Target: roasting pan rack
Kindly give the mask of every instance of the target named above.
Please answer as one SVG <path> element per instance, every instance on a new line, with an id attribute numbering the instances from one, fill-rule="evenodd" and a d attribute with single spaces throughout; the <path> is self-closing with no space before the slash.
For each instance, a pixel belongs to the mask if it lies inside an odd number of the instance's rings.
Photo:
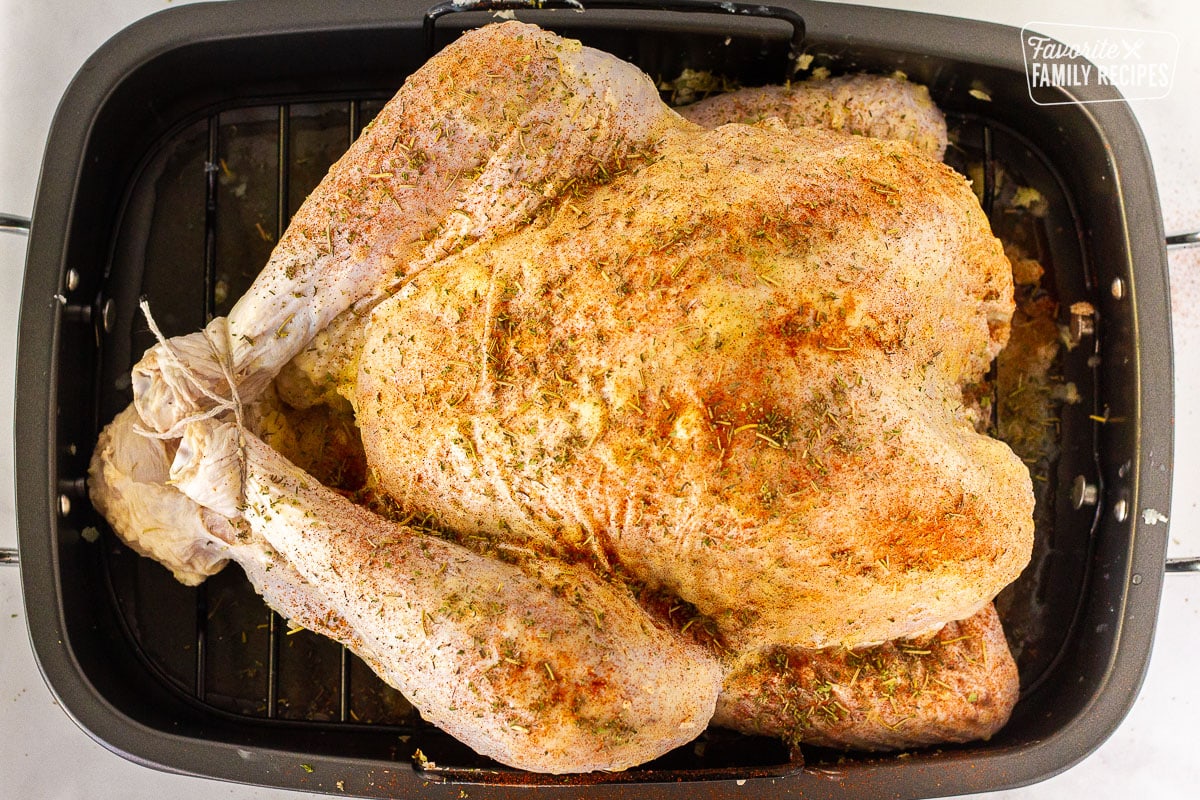
<path id="1" fill-rule="evenodd" d="M 990 789 L 1030 780 L 1026 777 L 950 775 L 950 769 L 1029 752 L 1065 718 L 1037 709 L 1060 688 L 1062 668 L 1093 613 L 1085 603 L 1088 587 L 1112 579 L 1096 550 L 1102 527 L 1137 523 L 1131 459 L 1112 460 L 1113 450 L 1133 448 L 1115 422 L 1132 413 L 1106 384 L 1104 336 L 1123 339 L 1130 323 L 1118 313 L 1105 320 L 1104 306 L 1133 295 L 1135 274 L 1096 260 L 1092 230 L 1062 169 L 1014 120 L 963 97 L 967 87 L 917 56 L 901 66 L 942 96 L 954 142 L 947 160 L 960 171 L 979 170 L 982 205 L 1002 239 L 1016 237 L 1049 269 L 1044 288 L 1066 306 L 1088 298 L 1099 313 L 1066 313 L 1060 319 L 1072 345 L 1060 363 L 1063 378 L 1077 386 L 1084 402 L 1061 408 L 1059 445 L 1044 459 L 1038 503 L 1039 562 L 1008 595 L 1006 618 L 1022 675 L 1022 698 L 1011 725 L 981 751 L 974 745 L 919 751 L 904 759 L 790 749 L 778 741 L 711 730 L 700 741 L 626 773 L 560 778 L 530 775 L 484 759 L 420 719 L 405 700 L 338 644 L 305 631 L 294 632 L 261 602 L 235 567 L 193 589 L 178 585 L 165 570 L 122 547 L 87 503 L 83 475 L 99 428 L 129 402 L 128 368 L 154 340 L 136 313 L 137 298 L 146 295 L 167 335 L 191 332 L 227 310 L 250 283 L 302 199 L 395 90 L 399 80 L 372 76 L 352 89 L 298 83 L 215 99 L 179 118 L 147 145 L 109 218 L 114 232 L 96 274 L 65 268 L 57 362 L 60 390 L 88 398 L 82 414 L 57 414 L 57 471 L 52 496 L 60 537 L 84 540 L 64 573 L 82 580 L 74 591 L 106 601 L 100 648 L 77 657 L 83 662 L 115 652 L 123 671 L 149 677 L 146 704 L 162 700 L 168 716 L 145 712 L 139 723 L 160 731 L 187 731 L 139 750 L 85 724 L 96 737 L 128 756 L 157 766 L 253 782 L 384 796 L 421 783 L 551 784 L 700 783 L 714 793 L 730 781 L 825 776 L 808 794 L 838 796 L 841 786 L 889 786 L 896 796 Z M 673 24 L 641 17 L 632 35 L 623 8 L 681 11 L 713 10 L 713 3 L 634 4 L 604 1 L 588 4 L 614 15 L 593 24 L 566 10 L 519 15 L 638 63 L 654 77 L 669 80 L 683 66 L 707 66 L 751 84 L 788 80 L 806 46 L 816 65 L 842 71 L 887 69 L 895 55 L 886 43 L 868 42 L 856 51 L 832 36 L 805 45 L 805 18 L 790 8 L 716 4 L 722 12 L 749 17 L 743 29 L 705 22 L 662 45 Z M 404 56 L 410 70 L 464 28 L 491 20 L 485 13 L 529 7 L 528 2 L 447 3 L 419 17 L 424 53 Z M 233 746 L 242 763 L 191 767 L 174 749 L 201 739 Z M 1042 217 L 1010 214 L 1001 195 L 1014 182 L 1035 187 L 1048 200 Z M 94 690 L 120 707 L 133 701 L 117 676 L 104 673 Z M 1056 772 L 1072 760 L 1050 754 Z"/>

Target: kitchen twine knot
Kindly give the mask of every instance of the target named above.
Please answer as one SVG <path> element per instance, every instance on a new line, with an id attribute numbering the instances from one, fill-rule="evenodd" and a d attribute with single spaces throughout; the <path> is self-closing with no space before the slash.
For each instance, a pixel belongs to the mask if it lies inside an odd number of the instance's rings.
<path id="1" fill-rule="evenodd" d="M 212 401 L 214 405 L 209 409 L 178 420 L 164 432 L 152 431 L 139 424 L 134 425 L 135 432 L 146 437 L 164 440 L 182 438 L 185 428 L 192 423 L 213 419 L 228 412 L 232 412 L 238 433 L 237 439 L 239 464 L 243 482 L 246 471 L 245 429 L 242 405 L 233 372 L 232 359 L 227 340 L 219 344 L 206 327 L 201 331 L 224 378 L 229 391 L 229 397 L 223 397 L 208 387 L 203 379 L 186 362 L 179 354 L 172 342 L 162 332 L 151 313 L 148 300 L 143 297 L 139 302 L 139 307 L 168 362 L 193 385 L 198 392 Z"/>

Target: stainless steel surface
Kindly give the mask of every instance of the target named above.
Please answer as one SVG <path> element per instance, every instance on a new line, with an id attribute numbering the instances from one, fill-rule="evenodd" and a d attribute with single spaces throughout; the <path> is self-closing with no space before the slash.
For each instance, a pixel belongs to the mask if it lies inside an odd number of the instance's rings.
<path id="1" fill-rule="evenodd" d="M 4 213 L 0 213 L 0 232 L 7 232 L 27 235 L 31 225 L 31 221 L 29 218 L 11 214 Z"/>

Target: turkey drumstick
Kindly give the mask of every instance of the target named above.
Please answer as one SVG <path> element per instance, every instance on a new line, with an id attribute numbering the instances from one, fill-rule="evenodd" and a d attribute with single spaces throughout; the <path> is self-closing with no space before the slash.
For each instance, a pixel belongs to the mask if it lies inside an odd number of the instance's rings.
<path id="1" fill-rule="evenodd" d="M 239 517 L 287 561 L 309 585 L 316 586 L 350 631 L 342 638 L 382 677 L 403 693 L 430 721 L 481 753 L 518 768 L 555 773 L 622 769 L 645 762 L 695 738 L 705 728 L 713 712 L 723 673 L 718 661 L 699 646 L 653 621 L 624 589 L 605 582 L 589 570 L 528 554 L 514 563 L 486 557 L 458 545 L 388 522 L 328 489 L 251 434 L 228 424 L 208 421 L 189 423 L 171 469 L 171 481 L 193 500 L 223 515 Z"/>

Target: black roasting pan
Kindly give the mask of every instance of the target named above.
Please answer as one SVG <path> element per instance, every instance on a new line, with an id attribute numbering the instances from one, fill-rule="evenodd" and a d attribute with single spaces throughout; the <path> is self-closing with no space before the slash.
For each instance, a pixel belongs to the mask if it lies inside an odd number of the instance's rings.
<path id="1" fill-rule="evenodd" d="M 1023 786 L 1064 770 L 1094 750 L 1117 726 L 1136 696 L 1149 659 L 1164 567 L 1172 457 L 1172 372 L 1166 258 L 1151 161 L 1132 113 L 1110 88 L 1052 95 L 1058 104 L 1034 103 L 1027 88 L 1018 29 L 943 17 L 824 3 L 780 0 L 777 10 L 721 4 L 696 14 L 690 3 L 531 11 L 517 15 L 627 58 L 665 82 L 691 67 L 748 84 L 784 81 L 796 68 L 903 73 L 929 86 L 954 131 L 949 163 L 975 175 L 997 232 L 1020 239 L 1048 269 L 1042 289 L 1057 301 L 1065 346 L 1056 368 L 1078 397 L 1057 410 L 1054 441 L 1031 465 L 1038 477 L 1038 555 L 1002 605 L 1022 677 L 1023 694 L 1009 725 L 987 742 L 882 756 L 832 753 L 717 731 L 644 767 L 619 774 L 565 778 L 531 776 L 481 759 L 417 718 L 408 705 L 336 645 L 305 633 L 293 634 L 250 592 L 236 567 L 190 589 L 120 545 L 86 498 L 85 470 L 100 427 L 129 401 L 128 368 L 151 341 L 135 301 L 147 295 L 167 335 L 192 331 L 228 308 L 252 278 L 300 200 L 366 121 L 435 48 L 492 17 L 478 10 L 428 17 L 422 1 L 267 1 L 189 5 L 157 14 L 116 35 L 85 64 L 61 102 L 49 136 L 30 235 L 20 322 L 15 437 L 21 570 L 31 641 L 44 676 L 67 713 L 91 736 L 127 758 L 159 769 L 249 783 L 359 796 L 514 797 L 528 793 L 568 797 L 659 796 L 929 797 Z M 1004 193 L 1015 184 L 1034 188 L 1046 202 L 1038 215 L 1013 213 Z"/>

